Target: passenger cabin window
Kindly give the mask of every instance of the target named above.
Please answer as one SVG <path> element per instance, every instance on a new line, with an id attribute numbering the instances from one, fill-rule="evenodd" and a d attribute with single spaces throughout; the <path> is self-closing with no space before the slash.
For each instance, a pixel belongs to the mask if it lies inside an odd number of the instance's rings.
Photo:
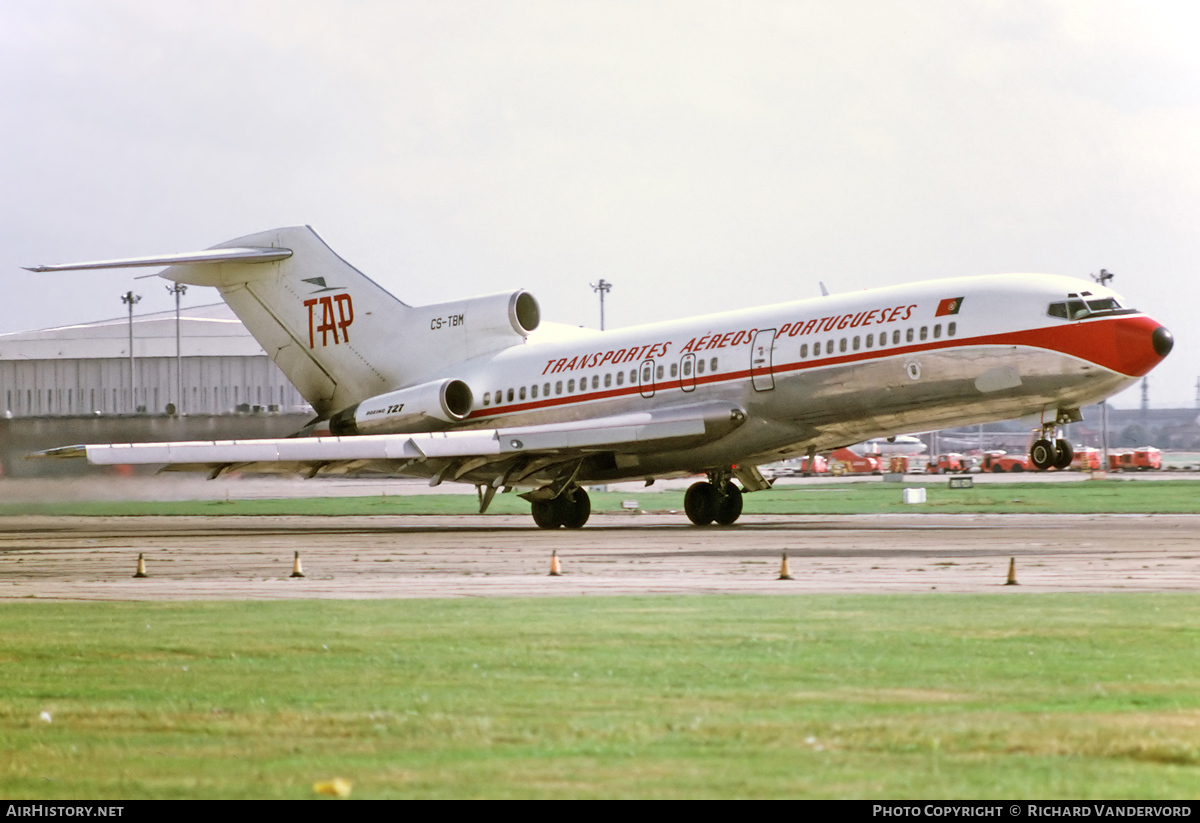
<path id="1" fill-rule="evenodd" d="M 941 334 L 941 325 L 936 323 L 933 329 L 933 338 L 936 339 L 940 338 Z"/>
<path id="2" fill-rule="evenodd" d="M 556 381 L 555 386 L 555 395 L 561 395 L 563 390 L 563 385 L 561 379 L 560 381 Z"/>
<path id="3" fill-rule="evenodd" d="M 821 351 L 821 343 L 818 341 L 813 344 L 813 353 L 814 357 L 820 355 Z"/>
<path id="4" fill-rule="evenodd" d="M 543 396 L 549 397 L 551 392 L 551 384 L 548 382 L 543 385 Z"/>
<path id="5" fill-rule="evenodd" d="M 805 343 L 801 345 L 800 352 L 800 356 L 802 359 L 808 357 L 808 344 Z"/>
<path id="6" fill-rule="evenodd" d="M 508 402 L 514 402 L 514 389 L 510 388 L 507 391 L 507 398 Z"/>
<path id="7" fill-rule="evenodd" d="M 526 387 L 522 386 L 519 390 L 519 400 L 526 400 Z"/>
<path id="8" fill-rule="evenodd" d="M 852 341 L 852 348 L 854 351 L 858 351 L 860 347 L 860 336 L 855 336 Z"/>
<path id="9" fill-rule="evenodd" d="M 913 328 L 908 328 L 906 331 L 906 342 L 913 343 L 914 336 L 914 332 Z"/>
<path id="10" fill-rule="evenodd" d="M 573 379 L 568 380 L 567 389 L 568 393 L 574 392 L 575 388 L 575 380 Z"/>
<path id="11" fill-rule="evenodd" d="M 651 381 L 652 371 L 650 366 L 643 367 L 642 376 L 642 385 L 649 385 Z"/>
<path id="12" fill-rule="evenodd" d="M 947 335 L 951 337 L 955 336 L 956 332 L 956 322 L 950 322 L 947 327 Z"/>
<path id="13" fill-rule="evenodd" d="M 484 393 L 483 398 L 483 406 L 490 406 L 490 393 Z"/>
<path id="14" fill-rule="evenodd" d="M 635 368 L 629 372 L 629 381 L 631 385 L 636 384 L 637 380 L 637 372 Z"/>
<path id="15" fill-rule="evenodd" d="M 865 348 L 872 348 L 874 335 L 872 334 L 867 334 L 865 341 Z"/>
<path id="16" fill-rule="evenodd" d="M 689 358 L 684 361 L 683 368 L 683 375 L 686 377 L 690 377 L 692 373 L 692 360 L 693 359 Z"/>
<path id="17" fill-rule="evenodd" d="M 664 376 L 664 366 L 660 365 L 656 367 L 656 379 L 662 380 Z"/>
<path id="18" fill-rule="evenodd" d="M 607 373 L 604 377 L 604 385 L 606 389 L 612 385 L 612 373 Z"/>
<path id="19" fill-rule="evenodd" d="M 920 341 L 926 341 L 928 334 L 928 327 L 920 327 Z"/>
<path id="20" fill-rule="evenodd" d="M 670 365 L 670 375 L 673 379 L 678 376 L 678 366 L 675 362 Z"/>
<path id="21" fill-rule="evenodd" d="M 616 373 L 616 385 L 619 386 L 623 385 L 624 381 L 624 372 L 623 371 Z"/>
<path id="22" fill-rule="evenodd" d="M 698 374 L 703 374 L 705 370 L 705 362 L 702 360 L 698 360 L 696 369 Z"/>
<path id="23" fill-rule="evenodd" d="M 716 372 L 718 367 L 718 359 L 714 357 L 711 359 L 710 366 L 710 371 Z"/>
<path id="24" fill-rule="evenodd" d="M 531 388 L 531 398 L 535 400 L 538 396 L 538 387 L 535 383 Z"/>
<path id="25" fill-rule="evenodd" d="M 893 332 L 892 344 L 895 345 L 900 343 L 900 339 L 901 333 L 898 329 Z"/>
<path id="26" fill-rule="evenodd" d="M 847 338 L 841 338 L 839 346 L 839 351 L 844 353 L 847 349 Z"/>
<path id="27" fill-rule="evenodd" d="M 592 380 L 592 389 L 598 389 L 599 387 L 600 378 L 599 375 L 593 375 Z"/>
<path id="28" fill-rule="evenodd" d="M 502 391 L 495 391 L 495 402 L 498 406 L 502 401 Z"/>

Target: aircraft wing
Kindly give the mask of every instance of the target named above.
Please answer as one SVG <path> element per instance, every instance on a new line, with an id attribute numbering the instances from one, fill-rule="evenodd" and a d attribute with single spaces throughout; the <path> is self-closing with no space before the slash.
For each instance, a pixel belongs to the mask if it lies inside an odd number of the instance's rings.
<path id="1" fill-rule="evenodd" d="M 717 439 L 743 423 L 746 415 L 740 407 L 728 402 L 710 402 L 696 405 L 544 425 L 399 434 L 245 440 L 76 445 L 47 450 L 31 456 L 62 458 L 85 458 L 94 465 L 161 464 L 168 471 L 208 471 L 214 476 L 226 470 L 275 473 L 325 472 L 334 473 L 348 468 L 398 472 L 415 463 L 431 463 L 438 483 L 444 475 L 454 480 L 488 465 L 509 462 L 517 458 L 560 458 L 566 460 L 604 451 L 638 452 L 693 445 Z M 546 465 L 559 461 L 543 460 Z"/>

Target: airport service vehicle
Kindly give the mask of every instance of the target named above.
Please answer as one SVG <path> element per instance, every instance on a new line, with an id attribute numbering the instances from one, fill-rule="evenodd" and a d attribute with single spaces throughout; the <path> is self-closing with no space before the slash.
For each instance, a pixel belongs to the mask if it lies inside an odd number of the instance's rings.
<path id="1" fill-rule="evenodd" d="M 856 454 L 848 448 L 842 448 L 834 451 L 830 456 L 830 472 L 837 475 L 848 474 L 881 474 L 881 459 L 871 455 L 860 455 Z"/>
<path id="2" fill-rule="evenodd" d="M 984 451 L 980 471 L 997 473 L 1010 472 L 1021 472 L 1031 470 L 1035 467 L 1028 456 L 1009 455 L 1007 452 L 999 450 Z"/>
<path id="3" fill-rule="evenodd" d="M 958 453 L 947 453 L 938 455 L 935 459 L 928 462 L 926 466 L 927 473 L 941 474 L 944 473 L 961 473 L 966 471 L 966 462 L 964 456 Z"/>
<path id="4" fill-rule="evenodd" d="M 829 472 L 829 467 L 827 459 L 821 455 L 814 455 L 811 457 L 806 457 L 800 460 L 798 474 L 802 476 L 809 476 L 817 474 L 823 474 Z"/>
<path id="5" fill-rule="evenodd" d="M 1153 447 L 1145 447 L 1129 451 L 1110 453 L 1109 458 L 1109 469 L 1115 471 L 1140 471 L 1161 470 L 1162 466 L 1161 451 Z"/>
<path id="6" fill-rule="evenodd" d="M 1099 471 L 1102 467 L 1101 454 L 1099 450 L 1094 448 L 1076 448 L 1073 460 L 1072 459 L 1071 469 L 1079 471 Z"/>
<path id="7" fill-rule="evenodd" d="M 923 474 L 926 470 L 926 462 L 917 455 L 891 455 L 887 460 L 887 472 L 897 474 Z"/>
<path id="8" fill-rule="evenodd" d="M 199 252 L 30 268 L 34 271 L 166 266 L 157 274 L 171 281 L 215 288 L 316 412 L 316 418 L 291 438 L 235 441 L 78 445 L 43 452 L 50 457 L 83 457 L 95 464 L 162 464 L 165 470 L 318 474 L 382 473 L 475 484 L 482 513 L 500 489 L 521 490 L 539 527 L 582 527 L 590 515 L 589 484 L 703 474 L 685 495 L 686 516 L 696 525 L 732 524 L 742 512 L 742 494 L 770 488 L 757 466 L 897 434 L 1033 416 L 1042 422 L 1035 458 L 1056 460 L 1064 448 L 1058 427 L 1082 418 L 1079 410 L 1131 385 L 1158 364 L 1174 346 L 1170 331 L 1107 288 L 1060 275 L 1014 274 L 934 280 L 605 331 L 548 329 L 535 297 L 523 289 L 420 307 L 405 305 L 335 254 L 308 226 L 252 234 Z"/>

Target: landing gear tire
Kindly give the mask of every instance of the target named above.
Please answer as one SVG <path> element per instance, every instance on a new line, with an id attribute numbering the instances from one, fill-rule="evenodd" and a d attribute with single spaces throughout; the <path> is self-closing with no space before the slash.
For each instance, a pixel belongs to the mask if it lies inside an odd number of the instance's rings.
<path id="1" fill-rule="evenodd" d="M 725 494 L 719 498 L 715 520 L 718 524 L 728 526 L 737 521 L 743 511 L 743 498 L 741 489 L 729 482 L 725 487 Z"/>
<path id="2" fill-rule="evenodd" d="M 1072 447 L 1068 441 L 1064 439 L 1059 439 L 1055 441 L 1057 457 L 1053 464 L 1056 469 L 1061 470 L 1065 470 L 1070 468 L 1074 455 Z"/>
<path id="3" fill-rule="evenodd" d="M 565 493 L 557 499 L 562 502 L 562 525 L 569 529 L 580 529 L 585 525 L 590 516 L 590 498 L 586 491 L 580 487 L 570 492 Z"/>
<path id="4" fill-rule="evenodd" d="M 708 525 L 717 519 L 721 496 L 716 487 L 705 481 L 694 484 L 686 491 L 684 503 L 685 512 L 693 524 L 700 526 Z"/>
<path id="5" fill-rule="evenodd" d="M 551 500 L 534 500 L 531 508 L 533 518 L 537 526 L 544 529 L 555 529 L 562 527 L 573 529 L 583 528 L 590 516 L 590 499 L 585 490 L 577 488 L 572 491 L 568 491 Z"/>
<path id="6" fill-rule="evenodd" d="M 548 529 L 555 529 L 560 527 L 562 523 L 558 517 L 559 511 L 556 505 L 557 500 L 536 500 L 532 502 L 532 515 L 535 523 L 539 528 Z"/>
<path id="7" fill-rule="evenodd" d="M 1054 466 L 1057 456 L 1057 451 L 1053 443 L 1047 439 L 1039 439 L 1033 444 L 1030 454 L 1030 460 L 1034 467 L 1040 471 L 1044 471 Z"/>

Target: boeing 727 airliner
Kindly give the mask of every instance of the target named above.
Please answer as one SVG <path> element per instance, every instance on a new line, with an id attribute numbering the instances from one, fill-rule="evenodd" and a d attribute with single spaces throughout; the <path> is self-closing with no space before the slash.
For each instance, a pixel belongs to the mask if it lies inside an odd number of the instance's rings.
<path id="1" fill-rule="evenodd" d="M 498 489 L 522 488 L 540 528 L 582 528 L 590 515 L 588 484 L 702 474 L 684 498 L 687 516 L 696 525 L 733 524 L 742 512 L 742 494 L 769 488 L 757 465 L 879 437 L 1037 415 L 1043 430 L 1030 455 L 1038 468 L 1069 465 L 1072 450 L 1058 428 L 1081 418 L 1078 410 L 1128 387 L 1162 360 L 1174 345 L 1170 331 L 1107 288 L 1061 275 L 1017 274 L 935 280 L 607 331 L 546 334 L 535 297 L 522 290 L 422 307 L 405 305 L 332 252 L 310 227 L 292 227 L 246 236 L 201 252 L 30 268 L 33 272 L 166 265 L 160 276 L 184 284 L 215 287 L 318 415 L 291 439 L 86 445 L 49 450 L 48 457 L 85 457 L 94 464 L 160 464 L 173 471 L 339 474 L 373 472 L 476 484 L 483 512 Z"/>

